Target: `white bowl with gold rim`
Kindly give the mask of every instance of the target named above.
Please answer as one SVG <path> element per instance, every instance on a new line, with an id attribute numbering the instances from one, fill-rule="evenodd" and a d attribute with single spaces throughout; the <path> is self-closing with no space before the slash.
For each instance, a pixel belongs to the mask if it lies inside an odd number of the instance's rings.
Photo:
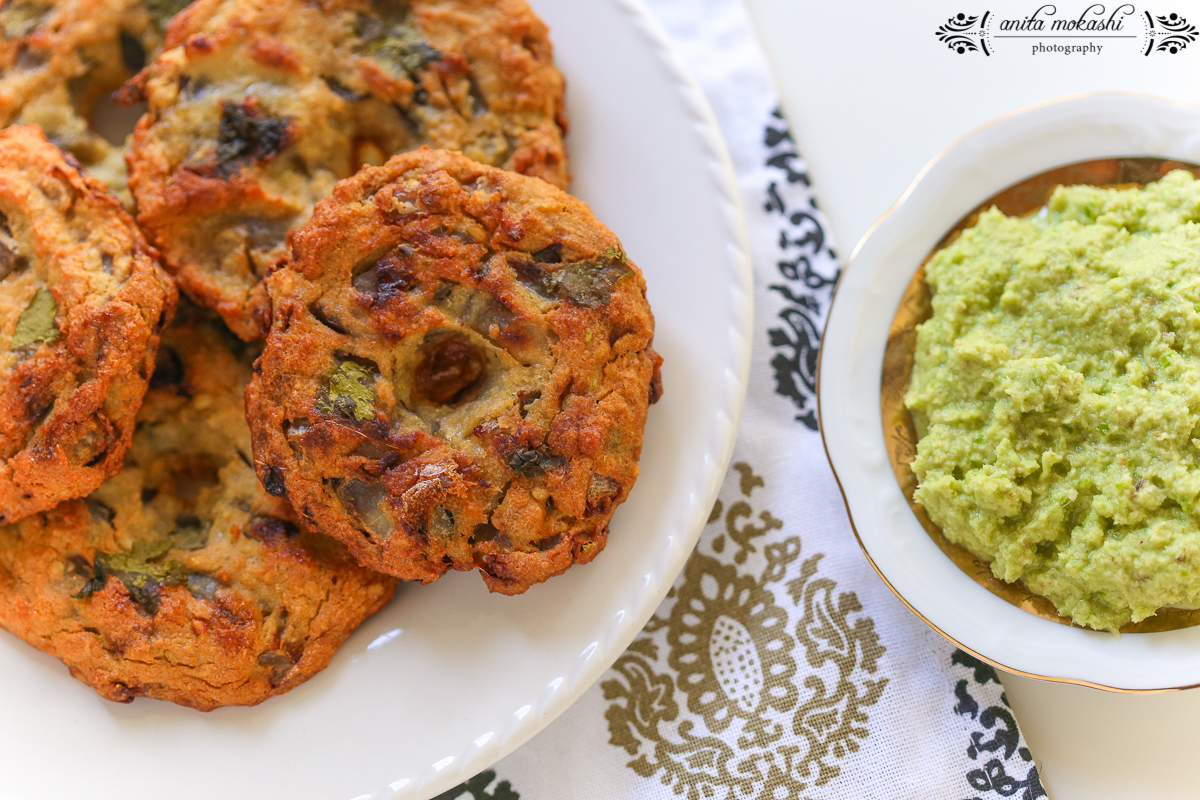
<path id="1" fill-rule="evenodd" d="M 858 243 L 841 278 L 829 315 L 821 351 L 818 392 L 823 437 L 859 542 L 877 572 L 910 609 L 945 637 L 1000 668 L 1029 676 L 1126 692 L 1164 691 L 1200 686 L 1200 612 L 1164 612 L 1119 636 L 1064 624 L 1045 600 L 993 579 L 984 563 L 948 543 L 909 501 L 901 482 L 910 483 L 903 450 L 911 445 L 899 399 L 907 382 L 904 338 L 921 316 L 920 280 L 913 281 L 923 261 L 980 206 L 1000 197 L 1002 210 L 1015 214 L 1032 209 L 1055 183 L 1141 183 L 1179 162 L 1200 163 L 1200 108 L 1138 94 L 1108 93 L 1074 97 L 1035 106 L 995 120 L 956 142 L 926 166 L 892 208 Z"/>

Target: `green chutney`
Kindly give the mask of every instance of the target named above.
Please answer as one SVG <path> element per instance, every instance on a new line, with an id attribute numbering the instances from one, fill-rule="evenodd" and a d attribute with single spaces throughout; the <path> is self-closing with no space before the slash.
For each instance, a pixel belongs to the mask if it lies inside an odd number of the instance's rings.
<path id="1" fill-rule="evenodd" d="M 1146 618 L 1163 606 L 1200 607 L 1200 182 L 1178 170 L 1143 189 L 1106 189 L 1087 186 L 1057 187 L 1044 210 L 1029 218 L 1008 217 L 993 207 L 926 263 L 926 279 L 932 294 L 933 316 L 918 327 L 914 369 L 906 399 L 921 438 L 912 467 L 920 483 L 915 496 L 949 539 L 988 561 L 997 578 L 1022 582 L 1076 623 L 1107 631 Z"/>

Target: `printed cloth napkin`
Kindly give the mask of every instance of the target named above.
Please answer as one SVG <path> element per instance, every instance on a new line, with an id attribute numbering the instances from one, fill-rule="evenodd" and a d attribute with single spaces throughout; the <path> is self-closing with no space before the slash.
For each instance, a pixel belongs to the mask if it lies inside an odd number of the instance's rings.
<path id="1" fill-rule="evenodd" d="M 990 800 L 995 797 L 1035 800 L 1046 795 L 994 670 L 943 640 L 906 609 L 874 573 L 855 541 L 817 430 L 815 376 L 819 340 L 840 266 L 806 171 L 779 106 L 769 69 L 740 0 L 645 0 L 713 106 L 733 158 L 750 235 L 756 310 L 749 392 L 731 467 L 694 556 L 649 624 L 602 679 L 550 727 L 493 768 L 440 796 L 437 800 L 648 800 L 683 797 L 689 800 L 834 800 Z"/>

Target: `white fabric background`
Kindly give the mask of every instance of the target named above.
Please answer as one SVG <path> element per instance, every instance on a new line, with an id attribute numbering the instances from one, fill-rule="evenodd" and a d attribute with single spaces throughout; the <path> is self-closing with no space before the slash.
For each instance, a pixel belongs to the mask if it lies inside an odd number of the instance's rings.
<path id="1" fill-rule="evenodd" d="M 813 556 L 823 554 L 810 581 L 827 581 L 826 611 L 857 600 L 863 610 L 844 615 L 849 625 L 872 625 L 883 650 L 872 673 L 860 664 L 848 678 L 860 695 L 871 682 L 887 680 L 881 695 L 848 723 L 858 734 L 821 733 L 833 746 L 822 761 L 833 770 L 783 779 L 767 776 L 769 763 L 784 764 L 789 746 L 806 751 L 787 714 L 778 715 L 783 736 L 763 749 L 762 776 L 734 784 L 718 779 L 682 782 L 653 767 L 656 758 L 649 740 L 635 744 L 636 756 L 617 744 L 610 715 L 624 706 L 611 687 L 622 685 L 621 662 L 553 725 L 477 780 L 442 795 L 447 800 L 587 800 L 675 798 L 763 798 L 965 800 L 1011 797 L 1029 800 L 1045 796 L 993 672 L 953 661 L 956 649 L 913 616 L 879 580 L 857 546 L 818 434 L 810 426 L 816 406 L 807 384 L 838 264 L 801 161 L 786 133 L 771 75 L 740 0 L 645 0 L 709 98 L 722 127 L 736 169 L 749 229 L 755 278 L 756 316 L 749 393 L 733 461 L 747 464 L 764 484 L 745 495 L 737 469 L 727 477 L 720 498 L 725 511 L 740 501 L 748 502 L 756 525 L 763 510 L 783 524 L 752 540 L 756 548 L 738 565 L 724 517 L 707 526 L 695 559 L 724 564 L 746 579 L 762 575 L 767 547 L 799 538 L 801 554 L 786 567 L 787 576 L 766 585 L 775 606 L 787 612 L 787 630 L 795 634 L 803 613 L 786 590 Z M 667 666 L 667 619 L 679 597 L 687 594 L 685 573 L 655 619 L 639 641 L 658 648 L 653 670 L 672 679 L 679 718 L 657 727 L 665 740 L 678 741 L 678 723 L 689 720 L 701 732 L 705 722 L 689 709 L 676 671 Z M 832 681 L 830 663 L 812 665 L 792 634 L 793 683 L 800 704 L 814 693 L 810 678 Z M 737 743 L 743 720 L 717 735 L 739 754 L 756 750 Z M 755 652 L 765 666 L 767 641 L 754 637 Z M 790 397 L 777 391 L 780 375 L 795 386 Z M 629 765 L 637 757 L 649 757 L 644 776 Z M 715 701 L 736 709 L 732 700 L 713 692 Z M 807 257 L 812 272 L 806 282 L 801 257 Z M 834 709 L 834 727 L 848 721 Z M 743 704 L 766 703 L 753 694 Z M 693 774 L 712 769 L 696 762 Z M 729 610 L 727 619 L 750 620 Z M 757 629 L 738 622 L 753 637 Z"/>

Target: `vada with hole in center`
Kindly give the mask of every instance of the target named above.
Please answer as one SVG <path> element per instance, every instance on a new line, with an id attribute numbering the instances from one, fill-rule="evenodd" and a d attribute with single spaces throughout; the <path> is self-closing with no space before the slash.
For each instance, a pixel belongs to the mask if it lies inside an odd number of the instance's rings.
<path id="1" fill-rule="evenodd" d="M 365 566 L 410 580 L 433 581 L 450 569 L 479 569 L 490 590 L 512 595 L 594 557 L 605 545 L 612 513 L 636 480 L 647 409 L 661 393 L 660 358 L 652 348 L 653 321 L 641 272 L 585 204 L 541 180 L 489 167 L 452 152 L 420 149 L 344 180 L 290 239 L 290 257 L 265 283 L 273 304 L 272 327 L 246 396 L 257 471 L 267 491 L 290 500 L 306 524 L 342 540 Z"/>

